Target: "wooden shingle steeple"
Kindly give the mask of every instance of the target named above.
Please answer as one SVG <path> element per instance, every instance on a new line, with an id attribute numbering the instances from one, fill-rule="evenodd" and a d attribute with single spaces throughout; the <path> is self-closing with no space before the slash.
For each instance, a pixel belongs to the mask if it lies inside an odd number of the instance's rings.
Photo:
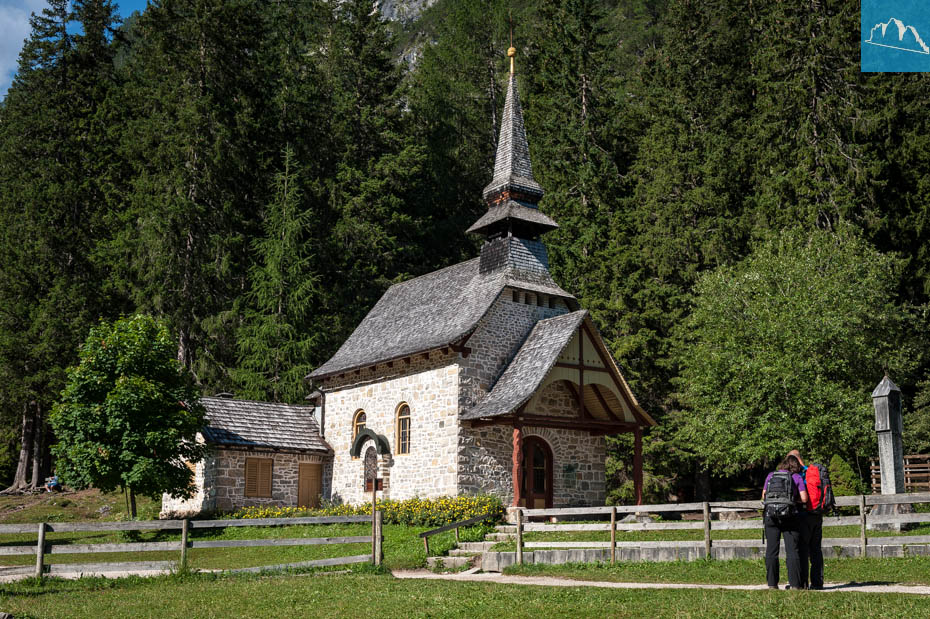
<path id="1" fill-rule="evenodd" d="M 533 240 L 541 234 L 559 227 L 556 223 L 538 209 L 538 203 L 545 193 L 534 178 L 515 75 L 511 70 L 502 117 L 492 181 L 484 188 L 483 195 L 489 207 L 489 211 L 468 229 L 469 233 L 481 234 L 491 239 L 503 236 L 515 236 Z M 511 47 L 508 51 L 512 61 L 515 50 Z"/>

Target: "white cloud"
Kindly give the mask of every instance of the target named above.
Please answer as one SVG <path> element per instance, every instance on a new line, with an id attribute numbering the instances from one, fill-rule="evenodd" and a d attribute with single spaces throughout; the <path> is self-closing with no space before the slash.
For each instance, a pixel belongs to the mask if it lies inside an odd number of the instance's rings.
<path id="1" fill-rule="evenodd" d="M 5 96 L 17 67 L 18 57 L 24 41 L 30 34 L 29 18 L 32 12 L 39 12 L 47 5 L 45 0 L 0 0 L 0 98 Z"/>

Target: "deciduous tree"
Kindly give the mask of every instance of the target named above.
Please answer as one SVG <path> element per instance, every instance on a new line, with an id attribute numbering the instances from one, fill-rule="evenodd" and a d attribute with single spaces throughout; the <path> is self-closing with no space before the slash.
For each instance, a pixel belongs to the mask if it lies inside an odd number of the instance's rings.
<path id="1" fill-rule="evenodd" d="M 190 373 L 176 361 L 177 344 L 165 324 L 145 314 L 93 326 L 80 350 L 78 365 L 68 369 L 66 386 L 49 419 L 59 442 L 53 447 L 59 474 L 64 484 L 79 488 L 93 486 L 105 491 L 124 488 L 133 499 L 136 493 L 157 498 L 163 493 L 179 496 L 190 496 L 193 474 L 185 463 L 200 461 L 205 448 L 194 439 L 204 425 L 204 411 Z M 136 515 L 133 500 L 132 517 Z"/>

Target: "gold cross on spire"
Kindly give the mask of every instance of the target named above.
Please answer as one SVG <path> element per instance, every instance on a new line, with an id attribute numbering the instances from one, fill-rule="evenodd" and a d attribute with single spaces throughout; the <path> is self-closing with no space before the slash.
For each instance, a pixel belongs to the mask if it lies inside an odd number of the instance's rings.
<path id="1" fill-rule="evenodd" d="M 516 49 L 513 45 L 513 28 L 512 9 L 509 13 L 510 35 L 510 46 L 506 53 L 510 59 L 510 72 L 512 76 L 515 72 L 514 63 L 514 58 L 516 53 Z"/>

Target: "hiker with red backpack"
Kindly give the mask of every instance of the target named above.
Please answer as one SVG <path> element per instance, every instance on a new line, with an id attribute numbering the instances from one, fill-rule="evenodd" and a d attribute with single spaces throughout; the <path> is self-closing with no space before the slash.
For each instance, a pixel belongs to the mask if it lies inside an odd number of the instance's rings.
<path id="1" fill-rule="evenodd" d="M 807 578 L 806 569 L 806 560 L 803 566 L 800 557 L 800 528 L 799 507 L 808 501 L 807 489 L 800 462 L 796 456 L 788 455 L 775 471 L 769 474 L 765 481 L 762 497 L 764 533 L 766 544 L 766 554 L 765 559 L 768 588 L 777 590 L 779 579 L 779 555 L 781 538 L 784 538 L 789 589 L 801 589 L 805 587 Z"/>
<path id="2" fill-rule="evenodd" d="M 803 469 L 808 497 L 800 516 L 800 559 L 805 573 L 807 573 L 809 559 L 809 583 L 805 582 L 809 589 L 822 591 L 824 583 L 824 563 L 822 545 L 823 514 L 835 510 L 835 501 L 827 467 L 816 463 L 805 466 L 798 450 L 792 450 L 788 455 L 797 459 Z"/>

